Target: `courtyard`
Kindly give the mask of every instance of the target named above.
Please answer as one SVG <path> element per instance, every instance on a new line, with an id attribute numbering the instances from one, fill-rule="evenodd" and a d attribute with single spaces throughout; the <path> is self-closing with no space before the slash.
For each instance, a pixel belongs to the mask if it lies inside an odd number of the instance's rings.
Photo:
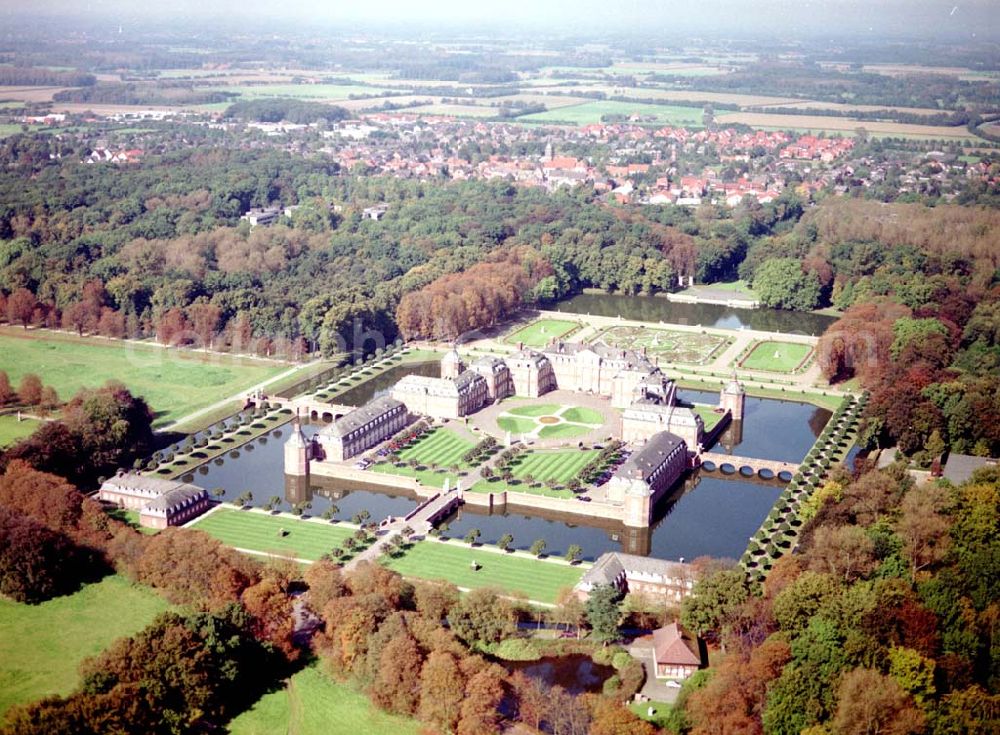
<path id="1" fill-rule="evenodd" d="M 537 398 L 512 397 L 486 407 L 470 418 L 474 428 L 492 435 L 501 440 L 505 440 L 509 431 L 511 439 L 522 439 L 535 446 L 550 447 L 564 446 L 568 441 L 597 442 L 620 436 L 621 426 L 620 413 L 610 405 L 610 401 L 600 396 L 557 389 Z"/>
<path id="2" fill-rule="evenodd" d="M 648 356 L 655 360 L 702 365 L 709 363 L 728 342 L 727 338 L 723 335 L 651 328 L 638 326 L 611 326 L 598 333 L 590 343 L 600 343 L 610 347 L 641 352 L 644 348 Z"/>

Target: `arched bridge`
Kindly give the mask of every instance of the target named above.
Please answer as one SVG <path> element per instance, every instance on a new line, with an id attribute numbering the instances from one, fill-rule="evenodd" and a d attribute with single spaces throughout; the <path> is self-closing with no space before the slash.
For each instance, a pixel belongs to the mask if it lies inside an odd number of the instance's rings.
<path id="1" fill-rule="evenodd" d="M 799 469 L 799 465 L 781 461 L 737 456 L 712 452 L 703 452 L 699 458 L 702 469 L 709 472 L 719 471 L 725 474 L 739 474 L 745 476 L 756 476 L 766 479 L 777 479 L 788 482 Z"/>
<path id="2" fill-rule="evenodd" d="M 328 403 L 306 396 L 294 398 L 288 398 L 256 394 L 252 394 L 247 397 L 247 404 L 251 405 L 261 401 L 265 401 L 270 404 L 297 411 L 301 415 L 316 420 L 331 422 L 341 417 L 356 407 Z"/>

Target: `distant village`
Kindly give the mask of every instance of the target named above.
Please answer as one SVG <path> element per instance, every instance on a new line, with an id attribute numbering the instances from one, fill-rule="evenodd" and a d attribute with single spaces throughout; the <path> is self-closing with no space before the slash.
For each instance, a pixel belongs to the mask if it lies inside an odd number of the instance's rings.
<path id="1" fill-rule="evenodd" d="M 420 180 L 506 180 L 515 185 L 556 189 L 583 187 L 620 204 L 668 204 L 697 206 L 703 201 L 734 206 L 748 196 L 765 205 L 790 189 L 806 200 L 822 192 L 836 196 L 881 187 L 892 198 L 909 194 L 939 196 L 948 201 L 956 198 L 971 184 L 1000 185 L 1000 167 L 986 159 L 969 158 L 947 150 L 915 151 L 888 146 L 876 154 L 859 145 L 857 135 L 831 137 L 787 132 L 710 127 L 698 130 L 669 126 L 657 128 L 638 120 L 574 126 L 475 121 L 402 112 L 373 113 L 337 123 L 306 124 L 226 121 L 222 117 L 152 111 L 89 118 L 82 122 L 171 122 L 203 126 L 237 136 L 236 145 L 249 148 L 278 147 L 296 154 L 327 155 L 346 172 Z M 146 153 L 135 135 L 129 145 L 113 145 L 104 137 L 89 141 L 83 163 L 125 165 L 139 162 Z M 66 126 L 75 122 L 63 114 L 23 118 L 23 124 L 55 126 Z M 253 225 L 275 222 L 280 212 L 249 213 Z M 153 138 L 158 152 L 183 144 L 183 140 L 166 143 Z M 379 220 L 385 209 L 364 216 Z"/>

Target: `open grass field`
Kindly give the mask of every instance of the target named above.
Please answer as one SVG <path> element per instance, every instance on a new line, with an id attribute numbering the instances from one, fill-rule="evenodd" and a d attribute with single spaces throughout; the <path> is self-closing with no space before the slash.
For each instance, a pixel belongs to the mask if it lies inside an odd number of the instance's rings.
<path id="1" fill-rule="evenodd" d="M 396 735 L 417 735 L 421 726 L 415 721 L 383 712 L 375 708 L 366 696 L 346 685 L 337 683 L 321 671 L 315 662 L 291 676 L 283 689 L 266 694 L 248 710 L 242 713 L 228 723 L 227 731 L 233 735 L 272 735 L 276 733 L 285 733 L 297 735 L 382 735 L 387 732 Z"/>
<path id="2" fill-rule="evenodd" d="M 672 709 L 672 705 L 666 702 L 650 700 L 643 702 L 636 702 L 629 704 L 629 709 L 635 714 L 642 719 L 652 723 L 657 727 L 664 728 L 668 726 Z M 653 714 L 649 715 L 649 709 L 653 709 Z"/>
<path id="3" fill-rule="evenodd" d="M 502 554 L 475 548 L 455 541 L 445 542 L 427 540 L 416 543 L 398 557 L 383 558 L 382 563 L 405 576 L 423 579 L 448 581 L 460 587 L 471 588 L 493 587 L 508 593 L 522 595 L 537 602 L 554 603 L 559 592 L 576 584 L 584 573 L 585 567 L 568 565 L 514 554 Z M 474 560 L 481 567 L 474 572 L 471 565 Z"/>
<path id="4" fill-rule="evenodd" d="M 574 321 L 553 319 L 539 319 L 514 331 L 505 337 L 505 341 L 510 344 L 522 343 L 527 346 L 538 348 L 543 347 L 553 340 L 566 336 L 580 327 L 579 323 Z"/>
<path id="5" fill-rule="evenodd" d="M 12 444 L 18 440 L 31 434 L 40 426 L 41 422 L 33 419 L 24 419 L 18 422 L 17 415 L 7 415 L 0 416 L 0 448 L 6 447 Z"/>
<path id="6" fill-rule="evenodd" d="M 445 103 L 436 103 L 405 109 L 405 113 L 464 118 L 489 118 L 496 117 L 500 112 L 499 108 L 482 105 L 460 105 Z M 387 101 L 395 101 L 391 98 L 386 98 Z"/>
<path id="7" fill-rule="evenodd" d="M 475 446 L 474 442 L 460 436 L 455 432 L 445 428 L 438 427 L 410 447 L 400 452 L 401 459 L 408 460 L 412 459 L 424 464 L 432 464 L 442 467 L 450 467 L 454 465 L 465 466 L 462 456 Z"/>
<path id="8" fill-rule="evenodd" d="M 743 360 L 741 367 L 748 369 L 782 373 L 792 373 L 812 351 L 812 347 L 806 344 L 772 341 L 764 341 L 757 344 L 749 355 Z"/>
<path id="9" fill-rule="evenodd" d="M 694 364 L 698 365 L 710 362 L 716 352 L 726 344 L 726 338 L 720 335 L 681 331 L 655 329 L 644 327 L 614 326 L 607 329 L 597 335 L 591 342 L 601 343 L 614 348 L 641 351 L 644 347 L 649 354 L 665 361 Z"/>
<path id="10" fill-rule="evenodd" d="M 447 480 L 450 487 L 454 487 L 459 480 L 459 476 L 452 472 L 441 472 L 425 468 L 413 468 L 406 466 L 399 467 L 387 462 L 382 462 L 371 466 L 370 470 L 378 473 L 395 475 L 415 478 L 423 485 L 428 487 L 443 488 Z"/>
<path id="11" fill-rule="evenodd" d="M 852 136 L 857 128 L 862 127 L 872 136 L 881 137 L 891 137 L 956 140 L 977 140 L 964 126 L 938 126 L 864 120 L 858 120 L 848 117 L 833 117 L 814 114 L 793 115 L 743 112 L 717 114 L 716 119 L 720 125 L 738 123 L 745 124 L 755 128 L 817 132 L 824 131 L 830 133 Z"/>
<path id="12" fill-rule="evenodd" d="M 205 532 L 229 546 L 260 552 L 292 556 L 297 558 L 315 561 L 354 534 L 356 528 L 352 526 L 315 521 L 305 521 L 287 515 L 273 516 L 261 513 L 221 508 L 195 522 L 192 527 Z M 280 535 L 282 530 L 286 532 L 284 536 Z"/>
<path id="13" fill-rule="evenodd" d="M 502 430 L 541 438 L 569 438 L 584 435 L 600 427 L 604 422 L 604 417 L 600 412 L 590 408 L 555 404 L 530 404 L 509 409 L 497 418 L 497 424 Z"/>
<path id="14" fill-rule="evenodd" d="M 571 449 L 567 450 L 541 450 L 529 451 L 512 462 L 512 471 L 515 478 L 522 479 L 531 476 L 536 480 L 544 482 L 552 480 L 559 483 L 564 484 L 576 477 L 580 470 L 599 454 L 599 450 L 588 450 Z"/>
<path id="15" fill-rule="evenodd" d="M 575 106 L 571 106 L 523 116 L 516 119 L 523 122 L 548 123 L 558 123 L 574 125 L 583 125 L 600 123 L 603 117 L 609 115 L 630 117 L 637 116 L 650 123 L 702 127 L 703 108 L 610 101 L 594 101 Z"/>
<path id="16" fill-rule="evenodd" d="M 157 614 L 168 609 L 170 604 L 150 589 L 132 585 L 122 577 L 110 576 L 99 582 L 85 586 L 73 595 L 56 598 L 38 605 L 27 605 L 0 598 L 0 715 L 15 704 L 33 701 L 47 695 L 66 695 L 78 685 L 78 667 L 83 658 L 98 654 L 118 638 L 136 633 L 150 623 Z"/>
<path id="17" fill-rule="evenodd" d="M 82 388 L 96 388 L 113 379 L 124 383 L 132 392 L 145 398 L 156 414 L 154 425 L 162 425 L 246 389 L 287 369 L 279 363 L 213 354 L 209 355 L 171 350 L 121 341 L 81 339 L 67 335 L 9 328 L 0 330 L 0 368 L 7 371 L 15 388 L 25 373 L 37 373 L 45 384 L 53 386 L 61 399 L 67 400 Z"/>

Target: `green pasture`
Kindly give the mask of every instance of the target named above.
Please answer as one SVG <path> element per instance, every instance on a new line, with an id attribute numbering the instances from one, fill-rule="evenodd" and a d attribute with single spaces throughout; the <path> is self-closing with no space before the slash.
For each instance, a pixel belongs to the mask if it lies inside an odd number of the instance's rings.
<path id="1" fill-rule="evenodd" d="M 19 422 L 15 414 L 0 415 L 0 448 L 7 447 L 20 439 L 30 435 L 41 425 L 41 422 L 34 419 L 23 419 Z"/>
<path id="2" fill-rule="evenodd" d="M 696 127 L 702 127 L 703 108 L 611 101 L 595 101 L 518 117 L 518 121 L 542 123 L 561 123 L 573 125 L 583 125 L 600 123 L 605 115 L 625 116 L 629 117 L 635 115 L 642 117 L 643 121 L 657 124 Z"/>
<path id="3" fill-rule="evenodd" d="M 378 473 L 395 475 L 415 478 L 423 485 L 429 487 L 443 488 L 447 479 L 450 487 L 454 487 L 459 478 L 454 472 L 442 472 L 426 468 L 412 468 L 406 465 L 398 467 L 388 462 L 381 462 L 371 466 L 370 470 Z"/>
<path id="4" fill-rule="evenodd" d="M 297 558 L 315 561 L 355 533 L 356 527 L 340 524 L 303 520 L 287 515 L 272 516 L 259 513 L 226 508 L 222 508 L 197 520 L 192 527 L 208 534 L 229 546 L 259 552 L 291 556 Z"/>
<path id="5" fill-rule="evenodd" d="M 387 732 L 396 735 L 417 735 L 420 731 L 420 724 L 413 720 L 389 714 L 377 709 L 365 695 L 345 684 L 338 683 L 321 671 L 318 663 L 314 663 L 290 676 L 282 689 L 264 695 L 252 707 L 229 722 L 226 731 L 232 735 L 272 735 L 277 732 L 299 735 L 382 735 Z"/>
<path id="6" fill-rule="evenodd" d="M 574 321 L 553 319 L 539 319 L 514 331 L 506 337 L 505 341 L 511 344 L 521 343 L 530 347 L 540 348 L 545 346 L 554 339 L 558 339 L 563 337 L 579 328 L 580 324 Z"/>
<path id="7" fill-rule="evenodd" d="M 515 478 L 522 480 L 530 475 L 537 481 L 547 482 L 551 480 L 561 484 L 565 484 L 577 476 L 582 469 L 599 454 L 599 450 L 589 450 L 572 449 L 568 450 L 533 450 L 521 455 L 512 462 L 512 471 Z"/>
<path id="8" fill-rule="evenodd" d="M 750 354 L 743 360 L 741 367 L 746 369 L 782 373 L 792 373 L 812 351 L 812 346 L 807 344 L 775 341 L 763 341 L 756 344 Z"/>
<path id="9" fill-rule="evenodd" d="M 45 385 L 53 386 L 62 400 L 68 400 L 82 388 L 96 388 L 111 380 L 121 381 L 135 394 L 143 396 L 155 412 L 154 425 L 164 425 L 198 409 L 240 392 L 287 369 L 278 363 L 218 354 L 205 354 L 114 340 L 79 338 L 64 335 L 8 328 L 0 332 L 0 369 L 5 370 L 15 388 L 25 373 L 37 373 Z"/>
<path id="10" fill-rule="evenodd" d="M 518 554 L 502 554 L 463 545 L 453 541 L 445 542 L 427 540 L 416 543 L 396 557 L 383 557 L 382 564 L 404 576 L 430 580 L 443 580 L 465 588 L 493 587 L 513 595 L 523 595 L 530 600 L 547 603 L 554 603 L 560 591 L 575 586 L 586 568 L 537 559 Z M 472 567 L 473 560 L 480 566 L 476 571 Z"/>
<path id="11" fill-rule="evenodd" d="M 0 716 L 14 704 L 30 702 L 51 695 L 67 695 L 79 684 L 78 666 L 84 658 L 98 654 L 118 638 L 134 634 L 148 625 L 156 615 L 169 609 L 169 603 L 148 588 L 133 585 L 120 576 L 109 576 L 98 582 L 84 586 L 74 594 L 53 599 L 37 605 L 25 605 L 0 597 Z"/>
<path id="12" fill-rule="evenodd" d="M 614 348 L 631 350 L 641 352 L 644 348 L 651 356 L 656 356 L 665 361 L 694 364 L 705 364 L 711 361 L 716 352 L 726 344 L 726 337 L 715 334 L 650 328 L 642 326 L 613 326 L 603 331 L 592 340 L 593 343 L 601 343 Z"/>

